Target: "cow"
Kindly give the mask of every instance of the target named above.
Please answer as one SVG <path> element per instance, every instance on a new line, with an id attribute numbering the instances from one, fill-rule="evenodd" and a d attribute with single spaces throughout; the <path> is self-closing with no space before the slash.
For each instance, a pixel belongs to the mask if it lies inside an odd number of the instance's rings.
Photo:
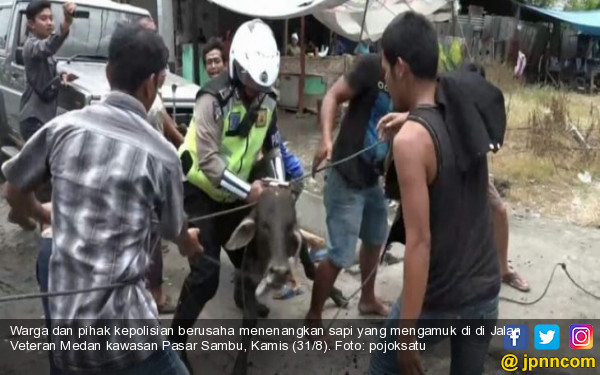
<path id="1" fill-rule="evenodd" d="M 242 279 L 243 309 L 243 327 L 251 329 L 256 327 L 259 307 L 258 298 L 270 289 L 278 289 L 284 286 L 291 275 L 295 259 L 299 258 L 307 277 L 314 282 L 315 272 L 315 266 L 310 257 L 307 242 L 301 233 L 298 226 L 295 206 L 296 194 L 290 187 L 273 181 L 264 190 L 253 210 L 242 221 L 234 231 L 225 247 L 229 250 L 244 249 L 245 253 L 239 275 Z M 242 339 L 243 349 L 239 351 L 234 368 L 234 375 L 242 375 L 246 374 L 249 347 L 252 337 L 246 334 Z M 346 306 L 347 302 L 340 290 L 334 288 L 330 296 L 337 306 Z"/>

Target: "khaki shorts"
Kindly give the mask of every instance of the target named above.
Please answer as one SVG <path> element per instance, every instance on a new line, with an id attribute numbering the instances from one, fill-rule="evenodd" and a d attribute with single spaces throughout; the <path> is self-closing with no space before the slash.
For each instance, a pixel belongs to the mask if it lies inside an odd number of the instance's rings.
<path id="1" fill-rule="evenodd" d="M 494 179 L 493 175 L 489 174 L 488 193 L 488 197 L 493 208 L 494 207 L 495 208 L 502 205 L 503 203 L 502 199 L 494 184 Z"/>

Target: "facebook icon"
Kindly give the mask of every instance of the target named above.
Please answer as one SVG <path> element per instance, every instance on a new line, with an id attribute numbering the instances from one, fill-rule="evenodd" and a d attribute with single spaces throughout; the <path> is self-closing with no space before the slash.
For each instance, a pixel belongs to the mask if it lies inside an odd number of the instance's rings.
<path id="1" fill-rule="evenodd" d="M 529 333 L 527 325 L 506 325 L 504 328 L 504 348 L 508 350 L 521 350 L 528 349 L 529 339 Z"/>

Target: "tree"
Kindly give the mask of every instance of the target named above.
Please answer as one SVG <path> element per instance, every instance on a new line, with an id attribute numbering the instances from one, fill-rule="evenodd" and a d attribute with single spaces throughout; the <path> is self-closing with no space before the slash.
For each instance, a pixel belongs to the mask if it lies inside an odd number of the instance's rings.
<path id="1" fill-rule="evenodd" d="M 549 8 L 555 5 L 556 1 L 557 0 L 527 0 L 523 1 L 525 2 L 532 5 L 543 8 Z"/>
<path id="2" fill-rule="evenodd" d="M 600 0 L 569 0 L 566 7 L 569 10 L 595 10 L 600 9 Z"/>

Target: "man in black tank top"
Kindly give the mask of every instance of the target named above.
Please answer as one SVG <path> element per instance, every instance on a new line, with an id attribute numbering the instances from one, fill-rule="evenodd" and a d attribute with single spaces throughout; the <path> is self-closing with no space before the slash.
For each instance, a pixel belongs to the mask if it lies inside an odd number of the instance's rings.
<path id="1" fill-rule="evenodd" d="M 460 335 L 463 324 L 473 327 L 485 326 L 489 334 L 497 319 L 500 282 L 499 262 L 495 250 L 490 207 L 487 197 L 488 179 L 487 159 L 485 153 L 473 151 L 479 140 L 470 145 L 455 136 L 466 129 L 481 130 L 485 123 L 478 116 L 450 116 L 460 106 L 451 101 L 442 102 L 437 99 L 441 90 L 450 86 L 442 78 L 438 81 L 438 44 L 436 32 L 424 16 L 409 11 L 396 17 L 387 27 L 382 38 L 382 65 L 385 71 L 385 79 L 396 110 L 409 112 L 409 118 L 395 137 L 393 143 L 393 159 L 398 179 L 406 242 L 402 296 L 393 308 L 386 325 L 388 332 L 383 342 L 389 344 L 397 340 L 402 344 L 414 344 L 417 340 L 416 335 L 400 335 L 392 333 L 391 328 L 411 329 L 459 327 L 456 333 L 446 332 L 448 336 L 424 336 L 417 342 L 428 345 L 450 336 L 452 345 L 451 375 L 481 375 L 491 335 Z M 418 350 L 375 352 L 371 362 L 370 374 L 424 374 Z M 469 98 L 460 99 L 469 105 Z"/>

